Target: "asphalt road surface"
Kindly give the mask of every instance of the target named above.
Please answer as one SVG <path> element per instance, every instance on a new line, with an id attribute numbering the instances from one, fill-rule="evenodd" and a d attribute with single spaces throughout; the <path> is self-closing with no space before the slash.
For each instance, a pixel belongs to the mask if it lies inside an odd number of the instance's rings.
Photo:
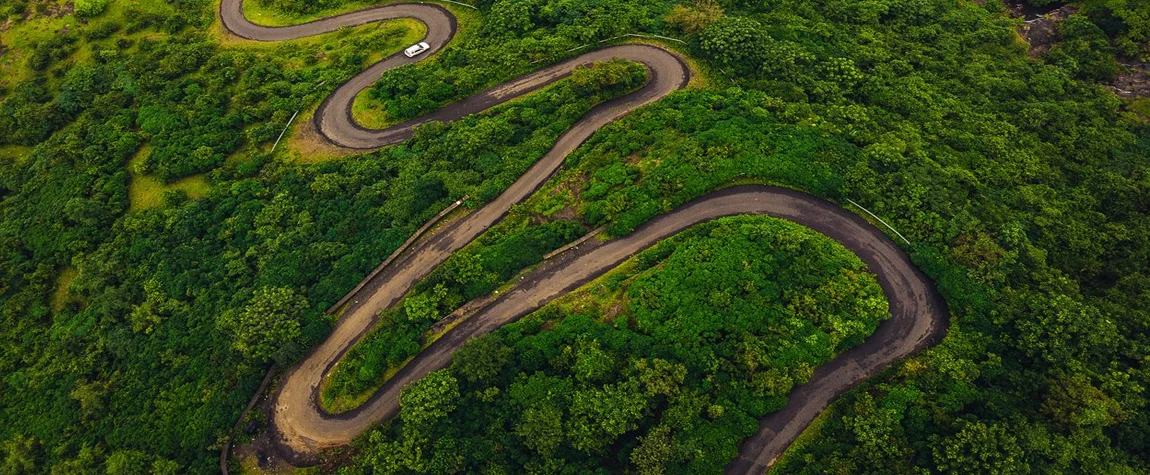
<path id="1" fill-rule="evenodd" d="M 281 41 L 325 33 L 343 27 L 396 18 L 413 18 L 426 24 L 430 51 L 411 59 L 399 54 L 381 60 L 336 89 L 317 110 L 314 121 L 321 134 L 336 145 L 367 150 L 409 139 L 415 126 L 427 121 L 452 121 L 521 96 L 568 76 L 577 66 L 619 57 L 646 65 L 650 81 L 638 91 L 597 106 L 560 136 L 554 147 L 498 198 L 412 246 L 354 297 L 330 336 L 285 376 L 274 398 L 272 429 L 280 456 L 294 464 L 309 464 L 320 449 L 346 444 L 364 431 L 397 413 L 399 391 L 403 386 L 449 364 L 452 352 L 469 339 L 486 333 L 523 316 L 600 275 L 640 251 L 692 225 L 720 217 L 744 214 L 763 214 L 791 220 L 825 234 L 855 252 L 876 275 L 890 303 L 891 318 L 881 324 L 869 340 L 817 369 L 808 383 L 793 390 L 788 407 L 761 419 L 758 433 L 743 443 L 738 458 L 727 467 L 727 473 L 762 473 L 834 397 L 893 363 L 941 339 L 947 320 L 946 307 L 929 280 L 913 266 L 906 254 L 879 229 L 835 204 L 807 194 L 775 187 L 739 186 L 709 194 L 649 222 L 628 236 L 568 252 L 537 268 L 514 289 L 444 335 L 402 369 L 361 406 L 344 414 L 328 414 L 318 406 L 319 384 L 349 349 L 375 325 L 380 311 L 395 304 L 440 263 L 504 217 L 511 206 L 527 198 L 561 166 L 566 156 L 605 124 L 687 85 L 690 72 L 679 56 L 665 49 L 644 45 L 620 45 L 593 51 L 487 90 L 428 115 L 384 130 L 366 130 L 350 116 L 354 95 L 371 84 L 386 70 L 427 58 L 445 46 L 455 34 L 455 18 L 444 8 L 428 4 L 391 4 L 288 27 L 264 27 L 249 22 L 242 14 L 242 0 L 221 0 L 220 15 L 224 27 L 240 37 L 260 41 Z"/>

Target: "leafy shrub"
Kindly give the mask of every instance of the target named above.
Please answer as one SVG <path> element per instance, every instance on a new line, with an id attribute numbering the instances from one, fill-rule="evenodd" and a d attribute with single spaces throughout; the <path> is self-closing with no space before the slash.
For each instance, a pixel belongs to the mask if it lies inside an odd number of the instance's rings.
<path id="1" fill-rule="evenodd" d="M 106 10 L 108 4 L 108 0 L 74 0 L 74 13 L 78 16 L 86 18 L 94 17 L 102 13 Z"/>
<path id="2" fill-rule="evenodd" d="M 257 291 L 245 307 L 226 312 L 220 317 L 219 326 L 226 333 L 232 335 L 234 348 L 247 358 L 259 362 L 270 360 L 278 353 L 300 337 L 300 319 L 304 310 L 308 308 L 307 300 L 290 289 L 265 287 Z"/>

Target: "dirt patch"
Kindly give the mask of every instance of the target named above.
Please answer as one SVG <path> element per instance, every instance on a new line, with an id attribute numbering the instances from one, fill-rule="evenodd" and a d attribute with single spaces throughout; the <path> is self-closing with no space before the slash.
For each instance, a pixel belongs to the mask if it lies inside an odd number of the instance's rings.
<path id="1" fill-rule="evenodd" d="M 302 469 L 289 463 L 283 455 L 283 447 L 278 441 L 280 434 L 270 425 L 275 409 L 275 395 L 279 392 L 283 374 L 277 374 L 272 384 L 259 393 L 257 404 L 242 422 L 242 434 L 251 438 L 247 442 L 236 445 L 231 449 L 231 461 L 239 465 L 240 470 L 228 473 L 256 473 L 266 475 L 290 475 L 300 473 Z M 339 467 L 348 466 L 352 464 L 357 453 L 355 447 L 345 446 L 322 450 L 310 463 L 318 467 L 318 473 L 335 473 Z"/>
<path id="2" fill-rule="evenodd" d="M 72 14 L 74 10 L 74 2 L 67 2 L 60 4 L 49 4 L 44 14 L 46 16 L 53 18 L 57 18 Z"/>
<path id="3" fill-rule="evenodd" d="M 57 17 L 72 14 L 74 10 L 74 2 L 68 2 L 59 6 L 59 8 L 55 9 L 52 14 Z"/>
<path id="4" fill-rule="evenodd" d="M 567 173 L 551 193 L 558 194 L 568 193 L 568 198 L 564 207 L 551 215 L 550 220 L 580 221 L 578 209 L 582 204 L 581 194 L 590 180 L 590 176 L 583 173 Z"/>
<path id="5" fill-rule="evenodd" d="M 274 456 L 275 448 L 268 436 L 262 434 L 251 443 L 233 448 L 233 458 L 238 461 L 241 468 L 240 473 L 249 473 L 254 472 L 266 474 L 288 474 L 298 470 Z"/>
<path id="6" fill-rule="evenodd" d="M 287 463 L 277 455 L 278 448 L 274 440 L 276 436 L 275 431 L 268 426 L 274 411 L 273 397 L 268 397 L 277 393 L 283 377 L 276 377 L 273 382 L 257 395 L 257 403 L 241 422 L 242 434 L 251 437 L 250 441 L 235 444 L 231 449 L 230 458 L 238 463 L 242 468 L 241 473 L 286 474 L 295 472 L 296 468 Z"/>
<path id="7" fill-rule="evenodd" d="M 1059 39 L 1058 23 L 1078 11 L 1078 7 L 1070 5 L 1065 5 L 1034 19 L 1027 20 L 1025 24 L 1019 28 L 1018 33 L 1029 46 L 1028 55 L 1033 58 L 1043 56 Z"/>
<path id="8" fill-rule="evenodd" d="M 58 3 L 44 2 L 39 4 L 28 4 L 22 16 L 24 22 L 38 17 L 57 18 L 72 14 L 74 10 L 74 2 Z"/>
<path id="9" fill-rule="evenodd" d="M 578 221 L 579 219 L 577 209 L 573 206 L 565 206 L 565 207 L 554 213 L 551 217 L 552 220 L 561 221 Z"/>
<path id="10" fill-rule="evenodd" d="M 626 294 L 621 292 L 612 304 L 602 311 L 601 315 L 603 320 L 608 322 L 612 322 L 622 315 L 630 315 L 630 299 Z"/>
<path id="11" fill-rule="evenodd" d="M 581 194 L 586 187 L 590 180 L 589 174 L 583 173 L 574 173 L 565 179 L 563 186 L 572 194 L 573 202 L 577 203 L 581 201 Z"/>
<path id="12" fill-rule="evenodd" d="M 297 117 L 289 136 L 284 138 L 279 147 L 287 146 L 291 149 L 291 153 L 300 163 L 315 163 L 373 152 L 369 150 L 357 150 L 340 147 L 333 144 L 319 133 L 314 124 L 312 113 L 302 113 Z"/>

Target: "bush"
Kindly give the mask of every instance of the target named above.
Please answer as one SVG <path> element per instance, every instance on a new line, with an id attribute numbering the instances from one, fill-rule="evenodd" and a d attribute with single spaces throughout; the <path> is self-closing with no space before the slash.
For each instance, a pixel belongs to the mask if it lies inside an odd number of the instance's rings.
<path id="1" fill-rule="evenodd" d="M 74 12 L 77 16 L 87 18 L 94 17 L 104 12 L 107 7 L 107 0 L 75 0 L 74 7 Z"/>

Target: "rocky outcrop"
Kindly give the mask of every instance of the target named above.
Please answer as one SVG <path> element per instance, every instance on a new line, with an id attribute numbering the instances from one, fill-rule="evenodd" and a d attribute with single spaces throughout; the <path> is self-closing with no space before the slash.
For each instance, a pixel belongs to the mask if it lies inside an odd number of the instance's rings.
<path id="1" fill-rule="evenodd" d="M 1117 95 L 1121 97 L 1150 97 L 1150 63 L 1138 62 L 1123 62 L 1123 70 L 1109 87 Z"/>
<path id="2" fill-rule="evenodd" d="M 1059 39 L 1058 26 L 1059 22 L 1078 11 L 1078 7 L 1070 5 L 1064 5 L 1036 18 L 1027 20 L 1025 24 L 1019 28 L 1018 33 L 1030 46 L 1028 53 L 1031 57 L 1039 57 L 1046 53 Z"/>

